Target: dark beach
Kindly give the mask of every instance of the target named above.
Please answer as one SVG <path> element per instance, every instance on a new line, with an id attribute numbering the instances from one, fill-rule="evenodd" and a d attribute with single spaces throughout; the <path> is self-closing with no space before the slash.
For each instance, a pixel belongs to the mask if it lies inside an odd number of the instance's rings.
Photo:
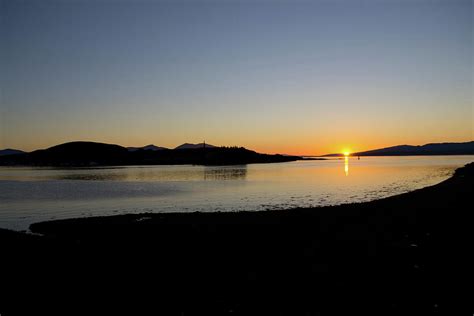
<path id="1" fill-rule="evenodd" d="M 0 311 L 2 315 L 24 314 L 31 308 L 38 313 L 88 314 L 101 311 L 109 312 L 130 310 L 134 315 L 149 310 L 158 315 L 424 315 L 438 314 L 456 315 L 462 312 L 472 315 L 472 259 L 468 259 L 473 237 L 471 208 L 474 184 L 474 162 L 457 170 L 453 177 L 437 185 L 372 202 L 319 208 L 261 212 L 162 214 L 148 214 L 72 219 L 31 224 L 32 235 L 0 229 L 2 285 Z"/>

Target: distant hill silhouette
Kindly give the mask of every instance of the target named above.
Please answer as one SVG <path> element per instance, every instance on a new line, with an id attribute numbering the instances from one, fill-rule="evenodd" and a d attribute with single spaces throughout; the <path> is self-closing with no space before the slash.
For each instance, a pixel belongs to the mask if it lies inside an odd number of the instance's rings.
<path id="1" fill-rule="evenodd" d="M 131 152 L 137 151 L 140 150 L 148 150 L 155 151 L 168 149 L 168 148 L 156 146 L 152 144 L 149 145 L 141 147 L 127 147 L 127 150 Z"/>
<path id="2" fill-rule="evenodd" d="M 469 142 L 457 143 L 431 143 L 420 146 L 404 145 L 395 146 L 367 151 L 352 153 L 351 156 L 399 156 L 422 155 L 474 155 L 474 141 Z M 338 152 L 337 154 L 324 155 L 330 157 L 344 156 Z"/>
<path id="3" fill-rule="evenodd" d="M 212 165 L 223 165 L 257 163 L 267 163 L 293 161 L 303 158 L 295 156 L 272 155 L 262 154 L 240 147 L 219 147 L 211 146 L 192 148 L 149 150 L 140 149 L 133 151 L 121 146 L 116 145 L 92 142 L 85 142 L 78 141 L 63 144 L 51 147 L 47 149 L 39 150 L 29 153 L 25 153 L 0 157 L 0 165 L 23 165 L 46 166 L 93 166 L 116 165 L 143 165 L 166 164 L 189 164 Z"/>
<path id="4" fill-rule="evenodd" d="M 126 163 L 128 159 L 128 152 L 126 148 L 116 145 L 91 142 L 83 142 L 79 141 L 62 144 L 45 149 L 37 150 L 30 153 L 26 153 L 10 156 L 6 156 L 0 157 L 0 164 L 5 165 L 21 165 L 70 166 L 97 165 Z"/>
<path id="5" fill-rule="evenodd" d="M 12 149 L 6 148 L 8 149 L 0 150 L 0 156 L 4 156 L 20 154 L 25 153 L 25 152 L 20 150 Z"/>
<path id="6" fill-rule="evenodd" d="M 174 149 L 194 149 L 203 148 L 204 146 L 207 148 L 216 148 L 216 146 L 209 144 L 200 143 L 196 144 L 189 143 L 185 143 L 183 144 L 178 146 Z"/>

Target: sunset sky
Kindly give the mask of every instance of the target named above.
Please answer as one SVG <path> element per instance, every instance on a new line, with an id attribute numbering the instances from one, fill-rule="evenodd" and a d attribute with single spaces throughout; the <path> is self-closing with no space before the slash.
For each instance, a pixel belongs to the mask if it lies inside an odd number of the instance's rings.
<path id="1" fill-rule="evenodd" d="M 75 140 L 89 140 L 131 146 L 155 145 L 173 147 L 185 142 L 206 142 L 217 145 L 237 145 L 268 153 L 319 154 L 349 150 L 356 151 L 402 144 L 419 144 L 444 141 L 468 141 L 473 139 L 473 1 L 402 0 L 344 1 L 178 1 L 21 1 L 1 0 L 0 5 L 0 148 L 31 150 Z"/>

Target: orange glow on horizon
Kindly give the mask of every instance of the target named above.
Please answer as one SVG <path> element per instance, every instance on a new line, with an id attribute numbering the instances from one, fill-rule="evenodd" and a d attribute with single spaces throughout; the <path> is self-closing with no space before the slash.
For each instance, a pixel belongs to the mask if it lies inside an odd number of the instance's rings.
<path id="1" fill-rule="evenodd" d="M 65 135 L 55 139 L 41 139 L 41 142 L 35 142 L 32 138 L 24 146 L 11 142 L 6 142 L 0 143 L 0 149 L 5 148 L 12 148 L 27 151 L 31 151 L 39 149 L 43 149 L 70 141 L 91 141 L 112 144 L 116 144 L 126 147 L 138 147 L 150 144 L 169 148 L 173 148 L 185 142 L 198 143 L 205 139 L 206 143 L 218 146 L 241 146 L 260 153 L 273 154 L 284 154 L 305 156 L 315 156 L 329 154 L 341 154 L 345 157 L 350 157 L 353 153 L 405 144 L 414 145 L 423 145 L 427 143 L 435 143 L 441 141 L 437 139 L 410 140 L 406 139 L 373 139 L 360 137 L 354 137 L 354 141 L 350 140 L 344 140 L 342 136 L 335 138 L 324 138 L 320 139 L 310 135 L 299 138 L 279 139 L 268 141 L 242 138 L 237 141 L 224 138 L 214 137 L 202 137 L 198 138 L 188 137 L 177 137 L 170 139 L 155 139 L 144 136 L 123 139 L 119 137 L 86 137 Z M 467 137 L 465 138 L 455 138 L 443 139 L 443 141 L 450 142 L 465 142 L 473 140 Z"/>

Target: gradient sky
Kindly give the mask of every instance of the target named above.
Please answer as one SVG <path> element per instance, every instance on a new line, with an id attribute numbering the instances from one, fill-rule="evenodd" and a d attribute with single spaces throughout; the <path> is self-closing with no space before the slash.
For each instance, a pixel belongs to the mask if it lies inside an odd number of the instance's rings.
<path id="1" fill-rule="evenodd" d="M 473 139 L 473 4 L 471 0 L 327 1 L 93 1 L 20 1 L 0 0 L 0 98 L 0 148 L 37 149 L 72 140 L 89 140 L 135 146 L 150 144 L 173 147 L 185 142 L 206 142 L 217 145 L 240 145 L 262 152 L 300 154 L 319 154 L 349 149 L 354 151 L 401 144 L 419 144 L 442 141 L 467 141 Z"/>

